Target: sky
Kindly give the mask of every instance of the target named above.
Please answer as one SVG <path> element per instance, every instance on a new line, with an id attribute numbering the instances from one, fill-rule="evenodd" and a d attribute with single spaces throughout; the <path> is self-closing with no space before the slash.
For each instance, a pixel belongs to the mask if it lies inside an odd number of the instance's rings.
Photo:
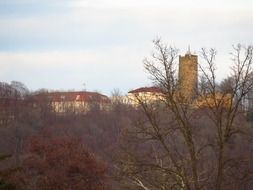
<path id="1" fill-rule="evenodd" d="M 152 84 L 143 68 L 143 59 L 151 55 L 153 48 L 152 40 L 159 37 L 165 42 L 180 49 L 180 54 L 185 54 L 190 44 L 192 52 L 198 54 L 201 48 L 215 48 L 217 52 L 217 75 L 220 80 L 228 75 L 231 64 L 230 54 L 233 50 L 232 46 L 237 44 L 252 45 L 253 39 L 253 0 L 247 0 L 137 0 L 18 0 L 0 0 L 0 82 L 21 81 L 31 90 L 44 88 L 52 90 L 80 90 L 97 91 L 109 96 L 114 89 L 119 89 L 123 94 L 132 89 Z"/>

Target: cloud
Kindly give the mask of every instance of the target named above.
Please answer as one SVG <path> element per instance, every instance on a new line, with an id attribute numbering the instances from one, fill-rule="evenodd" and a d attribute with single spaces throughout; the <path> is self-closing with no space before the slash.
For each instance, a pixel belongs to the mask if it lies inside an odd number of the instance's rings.
<path id="1" fill-rule="evenodd" d="M 197 54 L 201 47 L 217 47 L 221 71 L 219 76 L 224 75 L 224 71 L 228 68 L 229 57 L 228 53 L 231 49 L 231 45 L 239 42 L 246 44 L 253 41 L 253 36 L 251 35 L 253 18 L 252 12 L 253 6 L 251 1 L 221 0 L 208 1 L 198 0 L 179 0 L 175 1 L 163 0 L 70 0 L 41 1 L 37 0 L 0 0 L 0 68 L 0 75 L 3 80 L 19 80 L 24 82 L 30 87 L 34 89 L 41 87 L 56 88 L 80 88 L 85 81 L 87 87 L 109 91 L 116 87 L 126 91 L 130 88 L 138 87 L 147 82 L 145 73 L 143 71 L 141 62 L 144 57 L 148 56 L 152 47 L 150 43 L 153 38 L 160 36 L 167 42 L 178 47 L 183 55 L 189 45 Z"/>
<path id="2" fill-rule="evenodd" d="M 161 9 L 172 8 L 172 9 L 176 8 L 185 10 L 188 9 L 195 9 L 193 10 L 200 9 L 211 9 L 218 10 L 245 9 L 243 10 L 248 9 L 253 4 L 251 0 L 244 0 L 240 1 L 234 0 L 215 0 L 211 1 L 207 0 L 176 0 L 178 1 L 172 0 L 141 0 L 137 1 L 133 0 L 76 0 L 69 3 L 70 6 L 79 8 L 82 7 L 96 8 L 105 9 L 112 9 L 110 8 L 117 9 L 122 9 L 120 8 L 127 9 L 131 9 L 136 8 L 140 10 L 141 9 Z"/>
<path id="3" fill-rule="evenodd" d="M 8 82 L 14 80 L 23 82 L 30 88 L 34 90 L 39 88 L 60 89 L 72 89 L 81 90 L 83 87 L 83 83 L 85 83 L 87 90 L 98 90 L 109 95 L 114 88 L 120 88 L 125 93 L 129 90 L 141 86 L 146 86 L 151 84 L 146 73 L 144 71 L 142 60 L 150 55 L 152 48 L 151 42 L 142 47 L 138 46 L 133 47 L 121 46 L 91 50 L 67 51 L 21 52 L 0 52 L 0 76 L 2 81 Z M 228 53 L 219 52 L 217 57 L 218 71 L 217 75 L 219 80 L 225 77 L 228 73 L 229 63 L 231 63 Z M 180 54 L 184 54 L 183 50 Z M 226 50 L 228 51 L 232 48 Z"/>
<path id="4" fill-rule="evenodd" d="M 250 31 L 251 27 L 247 24 L 253 21 L 253 17 L 251 12 L 236 10 L 222 11 L 218 10 L 200 9 L 193 11 L 191 9 L 187 10 L 175 9 L 168 7 L 158 9 L 140 8 L 136 9 L 126 8 L 119 9 L 115 8 L 99 8 L 95 7 L 90 9 L 86 7 L 72 8 L 66 12 L 58 12 L 54 14 L 47 14 L 30 17 L 0 18 L 0 41 L 1 39 L 0 49 L 4 50 L 8 49 L 21 50 L 39 50 L 78 49 L 76 50 L 98 47 L 126 45 L 130 46 L 136 43 L 144 43 L 151 40 L 158 35 L 164 36 L 166 38 L 170 38 L 177 44 L 184 40 L 194 41 L 199 41 L 198 37 L 202 38 L 202 45 L 206 45 L 206 40 L 208 43 L 208 38 L 214 41 L 225 33 L 224 36 L 228 37 L 238 31 Z M 237 15 L 235 19 L 234 15 Z"/>
<path id="5" fill-rule="evenodd" d="M 0 74 L 2 80 L 7 82 L 12 80 L 23 81 L 29 88 L 36 89 L 43 87 L 53 89 L 75 89 L 80 90 L 83 83 L 86 83 L 87 88 L 91 90 L 101 90 L 108 94 L 114 88 L 118 87 L 125 92 L 137 84 L 143 84 L 143 81 L 147 82 L 145 74 L 142 67 L 142 60 L 146 52 L 134 49 L 130 49 L 127 47 L 116 47 L 118 48 L 104 49 L 100 51 L 79 51 L 71 52 L 67 51 L 43 52 L 0 52 L 0 65 L 1 69 Z"/>

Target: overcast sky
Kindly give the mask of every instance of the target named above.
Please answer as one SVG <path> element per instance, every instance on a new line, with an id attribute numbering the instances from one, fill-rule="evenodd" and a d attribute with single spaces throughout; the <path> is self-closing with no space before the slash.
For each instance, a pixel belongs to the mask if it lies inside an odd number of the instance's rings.
<path id="1" fill-rule="evenodd" d="M 60 90 L 67 90 L 71 89 L 80 90 L 85 88 L 90 91 L 96 90 L 108 95 L 115 88 L 119 88 L 123 93 L 138 87 L 150 85 L 148 77 L 143 68 L 142 60 L 150 55 L 153 49 L 152 40 L 158 36 L 168 43 L 179 48 L 182 55 L 186 52 L 189 44 L 192 52 L 198 53 L 201 47 L 213 47 L 217 49 L 218 78 L 224 77 L 228 72 L 229 64 L 231 63 L 229 54 L 232 50 L 232 45 L 239 43 L 250 45 L 253 41 L 253 0 L 247 0 L 114 0 L 0 0 L 0 81 L 7 82 L 14 80 L 23 82 L 30 89 L 35 90 L 41 88 Z"/>

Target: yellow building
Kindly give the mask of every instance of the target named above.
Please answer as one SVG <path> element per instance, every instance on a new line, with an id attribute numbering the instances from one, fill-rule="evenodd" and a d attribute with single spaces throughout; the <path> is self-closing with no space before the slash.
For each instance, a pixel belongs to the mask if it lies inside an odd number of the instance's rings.
<path id="1" fill-rule="evenodd" d="M 107 110 L 110 104 L 110 99 L 106 96 L 96 92 L 92 92 L 82 91 L 80 92 L 54 92 L 42 93 L 35 95 L 35 102 L 38 104 L 42 103 L 43 104 L 47 104 L 51 107 L 52 111 L 59 114 L 70 113 L 80 114 L 81 113 L 86 113 L 90 110 L 94 108 L 101 110 Z"/>
<path id="2" fill-rule="evenodd" d="M 157 87 L 142 87 L 128 92 L 127 99 L 127 103 L 131 105 L 135 106 L 139 105 L 140 101 L 144 102 L 145 103 L 150 103 L 156 101 L 160 101 L 164 96 L 164 95 L 161 90 Z"/>
<path id="3" fill-rule="evenodd" d="M 214 95 L 209 94 L 203 97 L 199 97 L 194 101 L 193 106 L 196 108 L 206 108 L 210 107 L 229 108 L 231 106 L 232 102 L 232 98 L 230 94 L 215 93 Z"/>

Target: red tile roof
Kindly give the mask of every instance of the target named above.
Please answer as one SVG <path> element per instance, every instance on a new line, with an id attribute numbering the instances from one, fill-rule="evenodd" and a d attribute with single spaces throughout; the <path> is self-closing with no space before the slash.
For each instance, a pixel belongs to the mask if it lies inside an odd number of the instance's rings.
<path id="1" fill-rule="evenodd" d="M 129 93 L 134 93 L 147 92 L 158 93 L 162 93 L 161 89 L 157 87 L 142 87 L 128 92 Z"/>
<path id="2" fill-rule="evenodd" d="M 34 96 L 35 99 L 41 101 L 46 99 L 46 100 L 54 102 L 74 101 L 91 102 L 106 103 L 110 103 L 110 99 L 106 96 L 96 92 L 78 91 L 80 92 L 54 92 L 42 93 L 35 95 Z"/>

